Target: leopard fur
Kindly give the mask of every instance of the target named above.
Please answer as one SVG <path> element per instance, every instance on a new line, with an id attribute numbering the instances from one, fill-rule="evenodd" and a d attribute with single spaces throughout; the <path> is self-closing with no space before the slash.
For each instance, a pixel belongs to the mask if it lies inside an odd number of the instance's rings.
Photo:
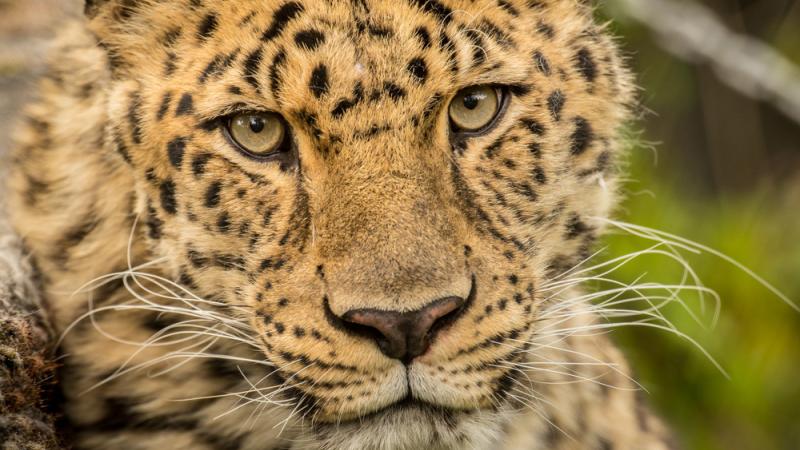
<path id="1" fill-rule="evenodd" d="M 673 446 L 669 433 L 642 403 L 623 356 L 605 336 L 552 332 L 589 326 L 598 320 L 578 301 L 574 287 L 550 296 L 541 288 L 586 257 L 615 203 L 621 127 L 629 118 L 633 90 L 630 76 L 611 37 L 593 19 L 590 6 L 575 0 L 275 0 L 259 2 L 243 0 L 88 0 L 85 21 L 66 26 L 59 37 L 50 70 L 20 132 L 9 179 L 12 221 L 36 260 L 54 327 L 62 336 L 61 386 L 74 443 L 78 449 L 542 449 L 661 450 Z M 344 326 L 340 318 L 352 309 L 410 312 L 448 295 L 468 299 L 449 325 L 436 334 L 425 354 L 405 362 L 385 356 L 373 340 Z M 292 128 L 293 154 L 288 161 L 256 161 L 236 151 L 225 138 L 223 117 L 241 109 L 278 112 Z M 510 95 L 504 112 L 489 132 L 456 143 L 450 137 L 447 103 L 463 86 L 502 86 Z"/>

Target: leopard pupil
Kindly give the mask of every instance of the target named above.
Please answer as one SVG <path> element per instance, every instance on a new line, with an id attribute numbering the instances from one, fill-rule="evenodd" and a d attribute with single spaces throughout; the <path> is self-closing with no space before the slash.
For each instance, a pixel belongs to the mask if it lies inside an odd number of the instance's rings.
<path id="1" fill-rule="evenodd" d="M 480 95 L 478 94 L 471 94 L 464 97 L 463 103 L 466 108 L 470 110 L 474 110 L 478 105 L 481 99 Z"/>
<path id="2" fill-rule="evenodd" d="M 251 117 L 249 121 L 249 126 L 252 132 L 256 133 L 260 133 L 264 129 L 265 125 L 264 121 L 262 118 L 258 117 Z"/>

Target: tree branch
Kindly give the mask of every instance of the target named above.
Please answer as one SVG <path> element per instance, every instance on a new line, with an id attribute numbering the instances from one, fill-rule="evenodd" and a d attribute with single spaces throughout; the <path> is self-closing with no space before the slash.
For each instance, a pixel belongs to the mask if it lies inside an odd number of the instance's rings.
<path id="1" fill-rule="evenodd" d="M 677 0 L 613 0 L 613 4 L 619 7 L 623 13 L 655 32 L 664 48 L 680 58 L 709 65 L 723 82 L 745 95 L 771 103 L 795 122 L 800 123 L 800 69 L 780 53 L 760 40 L 732 31 L 722 23 L 718 16 L 704 6 L 691 1 Z"/>

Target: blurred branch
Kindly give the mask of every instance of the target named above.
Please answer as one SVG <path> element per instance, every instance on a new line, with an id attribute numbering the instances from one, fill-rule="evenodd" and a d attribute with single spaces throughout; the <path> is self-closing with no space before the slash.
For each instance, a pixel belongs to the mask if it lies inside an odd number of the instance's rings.
<path id="1" fill-rule="evenodd" d="M 691 1 L 679 0 L 613 0 L 614 4 L 621 8 L 622 12 L 653 31 L 660 37 L 661 44 L 670 52 L 681 58 L 709 65 L 720 79 L 733 88 L 748 96 L 769 102 L 793 120 L 800 124 L 800 69 L 772 47 L 757 39 L 734 32 L 724 25 L 718 17 L 706 7 Z"/>

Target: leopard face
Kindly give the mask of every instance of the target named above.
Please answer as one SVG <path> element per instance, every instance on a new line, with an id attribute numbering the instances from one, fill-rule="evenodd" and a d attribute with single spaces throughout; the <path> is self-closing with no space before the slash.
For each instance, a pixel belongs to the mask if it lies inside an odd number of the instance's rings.
<path id="1" fill-rule="evenodd" d="M 519 1 L 245 1 L 109 1 L 87 3 L 90 28 L 108 53 L 110 71 L 108 93 L 109 138 L 135 177 L 139 211 L 153 256 L 165 258 L 174 276 L 199 295 L 241 307 L 266 361 L 274 365 L 298 411 L 311 420 L 318 435 L 353 428 L 336 439 L 362 439 L 391 430 L 396 442 L 430 442 L 434 433 L 445 448 L 490 439 L 515 408 L 509 395 L 521 374 L 512 367 L 526 355 L 544 296 L 538 287 L 582 258 L 599 228 L 590 218 L 606 215 L 612 204 L 618 127 L 626 118 L 630 86 L 614 45 L 593 22 L 589 9 L 569 0 Z"/>

